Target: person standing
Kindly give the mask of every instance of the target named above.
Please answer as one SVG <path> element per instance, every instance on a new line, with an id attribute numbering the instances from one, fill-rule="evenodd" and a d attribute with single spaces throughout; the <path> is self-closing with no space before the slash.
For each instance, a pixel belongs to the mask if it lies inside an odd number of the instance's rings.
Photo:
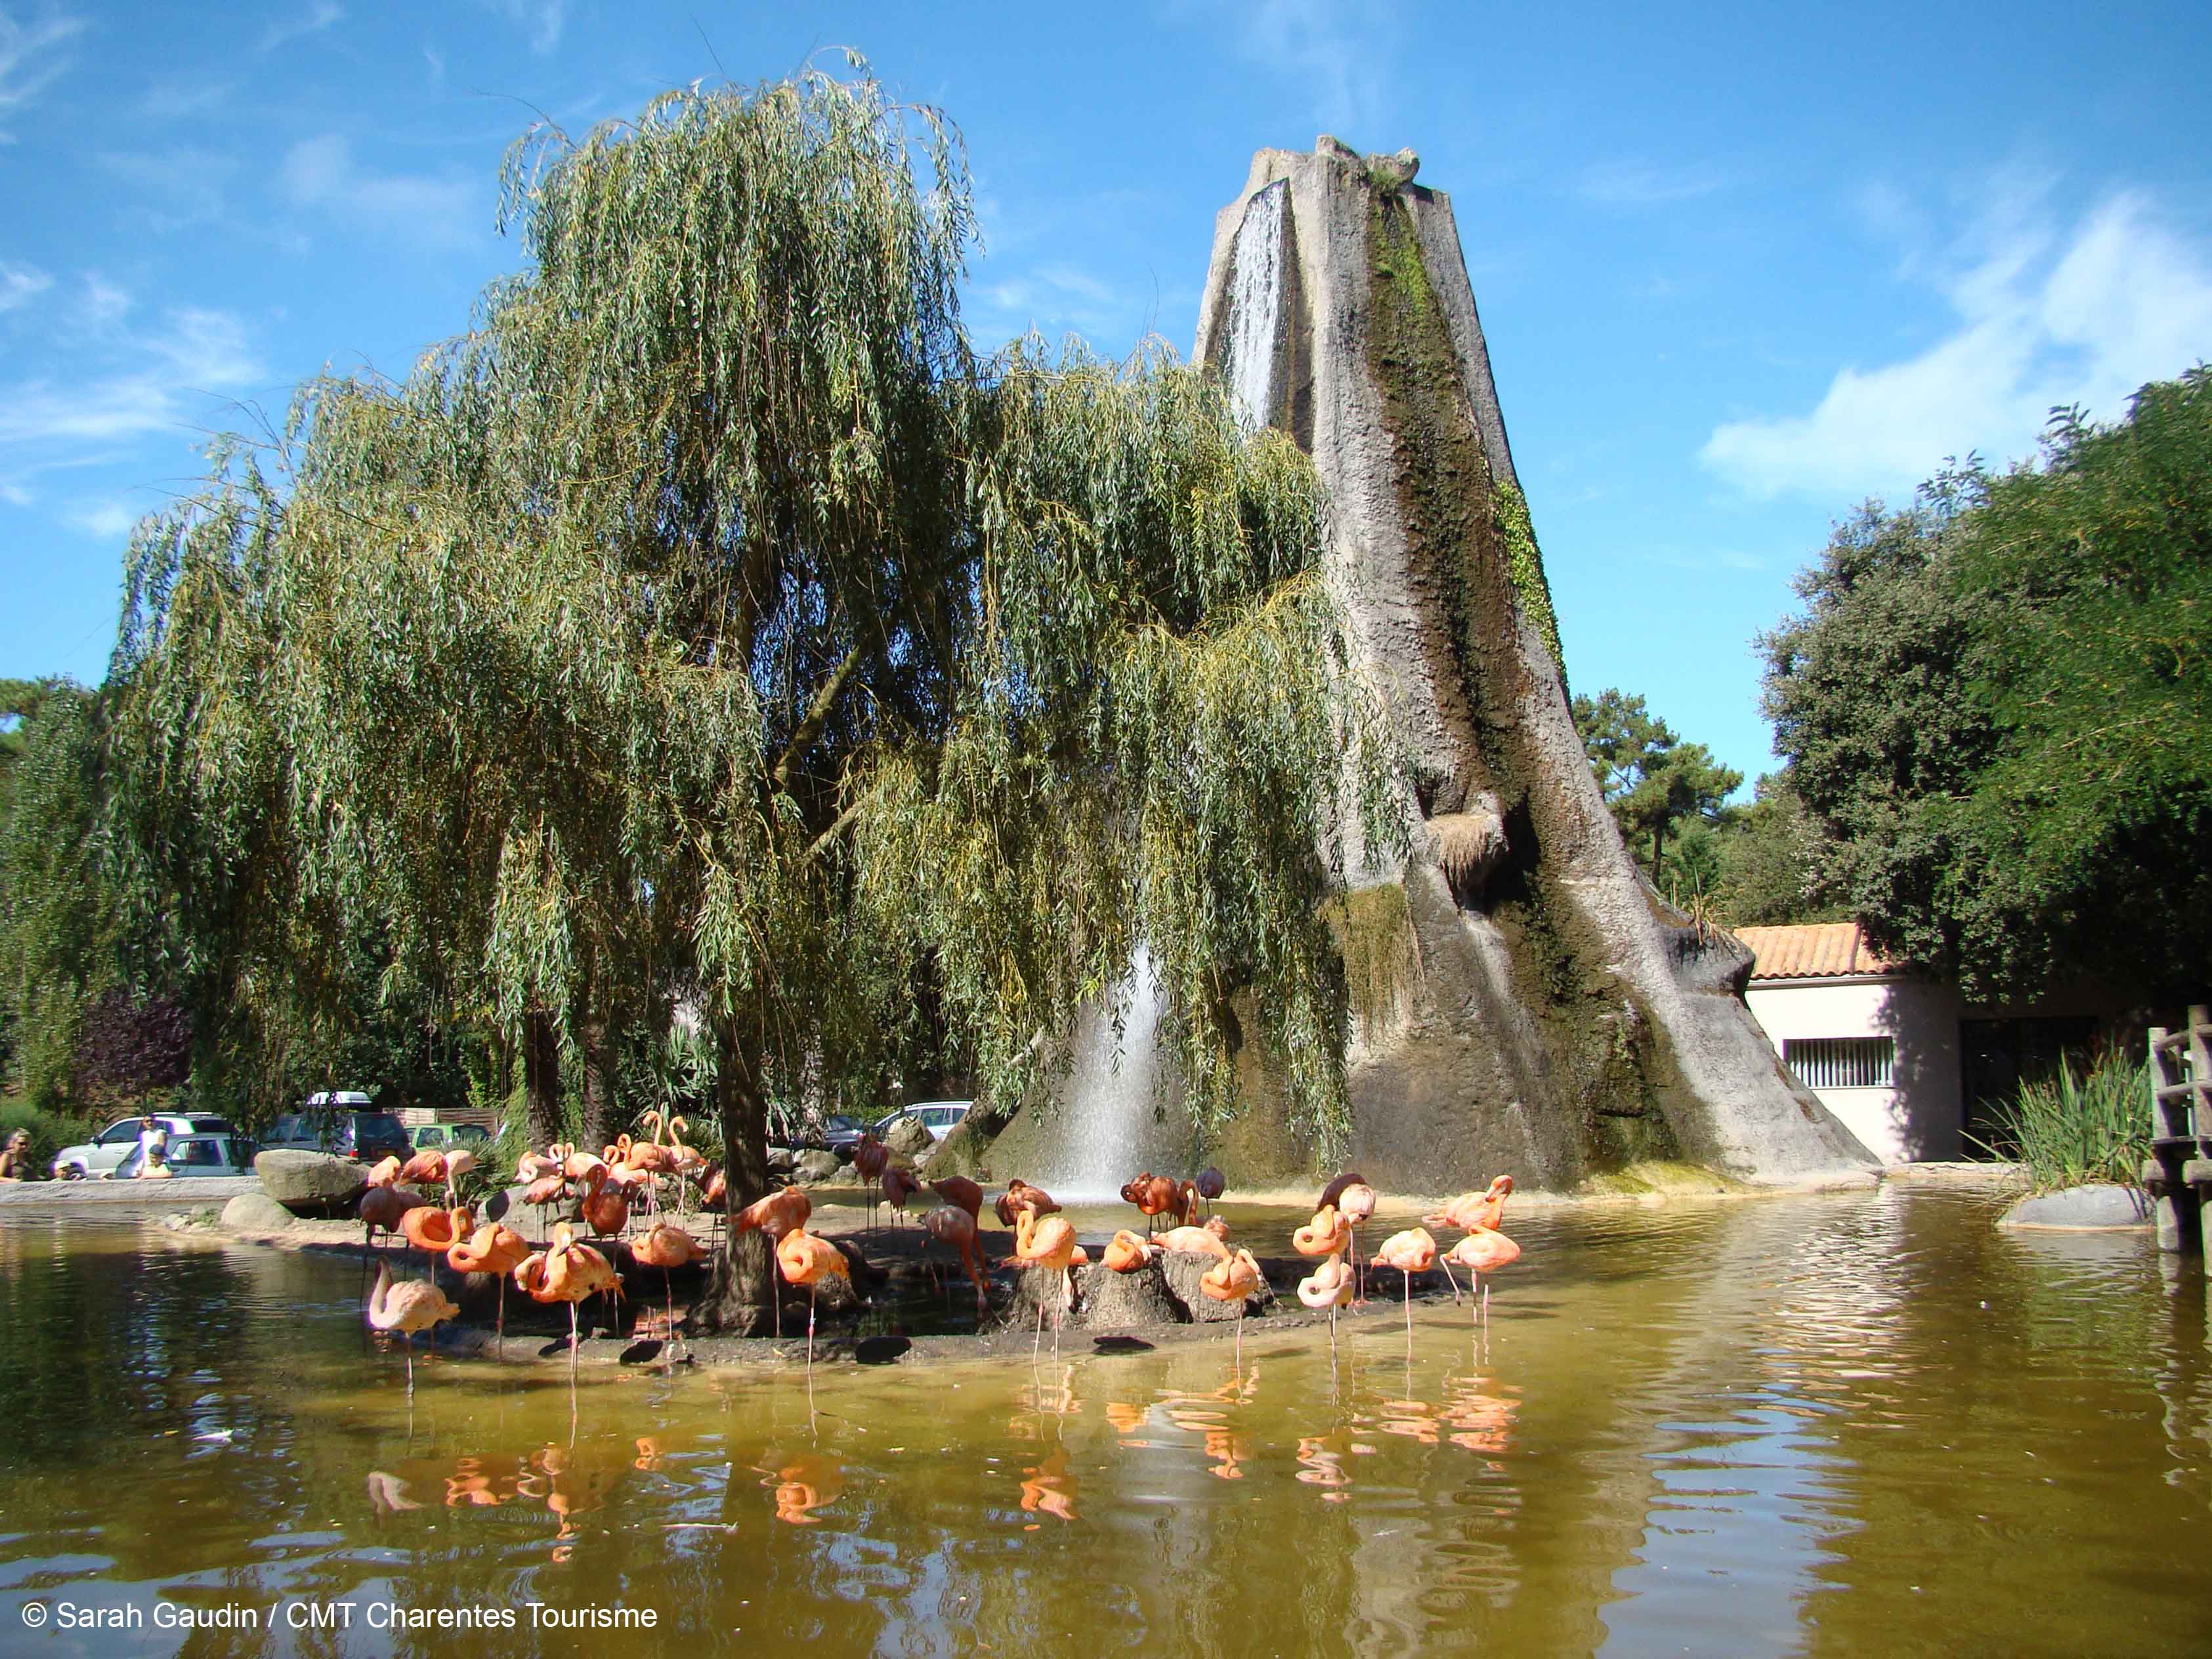
<path id="1" fill-rule="evenodd" d="M 30 1138 L 27 1129 L 18 1128 L 8 1136 L 4 1147 L 0 1149 L 0 1182 L 22 1182 L 31 1178 L 29 1146 Z"/>

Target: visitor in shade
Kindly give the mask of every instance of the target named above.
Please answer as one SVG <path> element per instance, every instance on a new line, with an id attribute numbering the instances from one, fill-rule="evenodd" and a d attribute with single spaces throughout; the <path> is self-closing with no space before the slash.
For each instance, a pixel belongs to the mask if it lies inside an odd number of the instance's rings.
<path id="1" fill-rule="evenodd" d="M 18 1128 L 8 1137 L 4 1148 L 0 1148 L 0 1181 L 21 1182 L 30 1178 L 28 1130 Z"/>

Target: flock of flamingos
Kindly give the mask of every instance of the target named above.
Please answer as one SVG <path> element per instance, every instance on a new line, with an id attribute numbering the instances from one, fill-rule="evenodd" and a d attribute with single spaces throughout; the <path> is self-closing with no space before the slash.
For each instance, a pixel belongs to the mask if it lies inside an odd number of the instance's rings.
<path id="1" fill-rule="evenodd" d="M 365 1261 L 380 1230 L 460 1273 L 495 1275 L 499 1286 L 497 1336 L 502 1351 L 507 1281 L 538 1304 L 568 1305 L 572 1370 L 578 1344 L 577 1306 L 595 1294 L 622 1295 L 618 1269 L 566 1218 L 553 1227 L 548 1246 L 534 1250 L 514 1230 L 457 1201 L 456 1184 L 476 1164 L 466 1151 L 387 1158 L 373 1169 L 360 1208 Z M 663 1269 L 671 1364 L 677 1339 L 671 1271 L 708 1258 L 709 1247 L 662 1213 L 661 1193 L 674 1182 L 679 1215 L 692 1185 L 710 1212 L 724 1202 L 724 1178 L 697 1150 L 683 1144 L 684 1120 L 647 1114 L 650 1140 L 624 1135 L 598 1155 L 560 1144 L 519 1160 L 522 1205 L 568 1207 L 597 1239 L 622 1238 L 636 1265 Z M 1103 1250 L 1103 1264 L 1115 1273 L 1139 1273 L 1165 1252 L 1212 1257 L 1198 1284 L 1210 1300 L 1237 1304 L 1240 1365 L 1243 1306 L 1266 1282 L 1249 1249 L 1231 1247 L 1222 1217 L 1197 1218 L 1224 1190 L 1222 1174 L 1211 1167 L 1188 1181 L 1143 1172 L 1121 1189 L 1146 1219 L 1146 1233 L 1119 1230 Z M 1484 1192 L 1460 1194 L 1419 1225 L 1390 1235 L 1366 1265 L 1401 1272 L 1409 1340 L 1411 1275 L 1442 1265 L 1459 1300 L 1455 1264 L 1467 1269 L 1478 1318 L 1486 1316 L 1487 1293 L 1480 1279 L 1517 1260 L 1521 1246 L 1498 1231 L 1513 1178 L 1501 1175 Z M 1327 1185 L 1311 1220 L 1291 1234 L 1293 1249 L 1317 1264 L 1296 1288 L 1305 1308 L 1328 1312 L 1333 1350 L 1337 1310 L 1353 1304 L 1362 1288 L 1356 1235 L 1374 1213 L 1378 1194 L 1360 1176 L 1346 1172 Z M 809 1293 L 808 1364 L 811 1373 L 817 1296 L 825 1279 L 851 1279 L 853 1248 L 806 1231 L 813 1204 L 804 1189 L 787 1186 L 730 1215 L 731 1237 L 757 1230 L 769 1240 L 781 1278 Z M 997 1219 L 1014 1233 L 1012 1259 L 1021 1270 L 1044 1270 L 1052 1296 L 1038 1295 L 1035 1346 L 1041 1346 L 1046 1302 L 1052 1300 L 1056 1350 L 1060 1310 L 1073 1304 L 1073 1271 L 1090 1260 L 1051 1194 L 1017 1178 L 992 1204 Z M 988 1308 L 979 1234 L 986 1190 L 973 1180 L 953 1175 L 926 1183 L 942 1202 L 921 1218 L 927 1237 L 953 1250 L 974 1285 L 980 1313 Z M 394 1279 L 380 1253 L 366 1316 L 373 1328 L 407 1337 L 409 1389 L 412 1388 L 412 1337 L 461 1312 L 433 1279 Z M 871 1226 L 879 1200 L 898 1215 L 924 1184 L 871 1135 L 856 1146 L 854 1161 L 868 1192 Z M 1463 1229 L 1464 1237 L 1442 1253 L 1428 1225 Z M 423 1190 L 443 1187 L 442 1206 Z"/>

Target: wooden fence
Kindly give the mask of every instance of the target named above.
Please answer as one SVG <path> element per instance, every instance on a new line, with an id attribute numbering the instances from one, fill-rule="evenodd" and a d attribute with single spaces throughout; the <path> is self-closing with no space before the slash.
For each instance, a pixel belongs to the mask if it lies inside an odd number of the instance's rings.
<path id="1" fill-rule="evenodd" d="M 2154 1202 L 2160 1248 L 2202 1255 L 2205 1244 L 2204 1212 L 2212 1198 L 2212 1006 L 2191 1005 L 2185 1029 L 2177 1031 L 2154 1026 L 2148 1034 L 2153 1157 L 2143 1166 L 2143 1184 Z"/>

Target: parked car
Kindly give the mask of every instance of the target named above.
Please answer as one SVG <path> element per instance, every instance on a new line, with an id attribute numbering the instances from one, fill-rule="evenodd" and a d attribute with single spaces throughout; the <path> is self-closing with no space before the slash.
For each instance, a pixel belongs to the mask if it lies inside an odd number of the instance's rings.
<path id="1" fill-rule="evenodd" d="M 971 1100 L 921 1102 L 899 1111 L 889 1114 L 874 1127 L 879 1137 L 890 1122 L 902 1116 L 918 1117 L 929 1130 L 933 1142 L 940 1143 L 963 1121 L 972 1104 Z"/>
<path id="2" fill-rule="evenodd" d="M 444 1151 L 466 1148 L 474 1152 L 492 1139 L 491 1132 L 481 1125 L 469 1124 L 451 1125 L 434 1123 L 416 1126 L 410 1131 L 411 1145 L 416 1151 L 429 1150 Z"/>
<path id="3" fill-rule="evenodd" d="M 173 1175 L 179 1179 L 250 1176 L 256 1146 L 250 1140 L 225 1132 L 171 1136 L 165 1159 Z M 108 1176 L 111 1180 L 137 1179 L 143 1164 L 143 1148 L 135 1141 L 130 1152 Z"/>
<path id="4" fill-rule="evenodd" d="M 116 1120 L 88 1142 L 65 1147 L 54 1158 L 51 1170 L 58 1180 L 99 1178 L 109 1175 L 139 1147 L 142 1123 L 138 1115 Z M 170 1138 L 206 1133 L 230 1135 L 235 1133 L 233 1124 L 218 1115 L 156 1115 L 155 1121 Z"/>
<path id="5" fill-rule="evenodd" d="M 414 1150 L 406 1127 L 394 1114 L 368 1109 L 366 1094 L 349 1091 L 311 1096 L 301 1111 L 281 1116 L 261 1142 L 260 1150 L 295 1150 L 319 1151 L 366 1162 L 376 1162 L 387 1156 L 409 1157 Z"/>
<path id="6" fill-rule="evenodd" d="M 844 1162 L 851 1161 L 854 1147 L 870 1126 L 860 1118 L 844 1114 L 833 1114 L 824 1120 L 824 1131 L 821 1138 L 821 1145 Z"/>

